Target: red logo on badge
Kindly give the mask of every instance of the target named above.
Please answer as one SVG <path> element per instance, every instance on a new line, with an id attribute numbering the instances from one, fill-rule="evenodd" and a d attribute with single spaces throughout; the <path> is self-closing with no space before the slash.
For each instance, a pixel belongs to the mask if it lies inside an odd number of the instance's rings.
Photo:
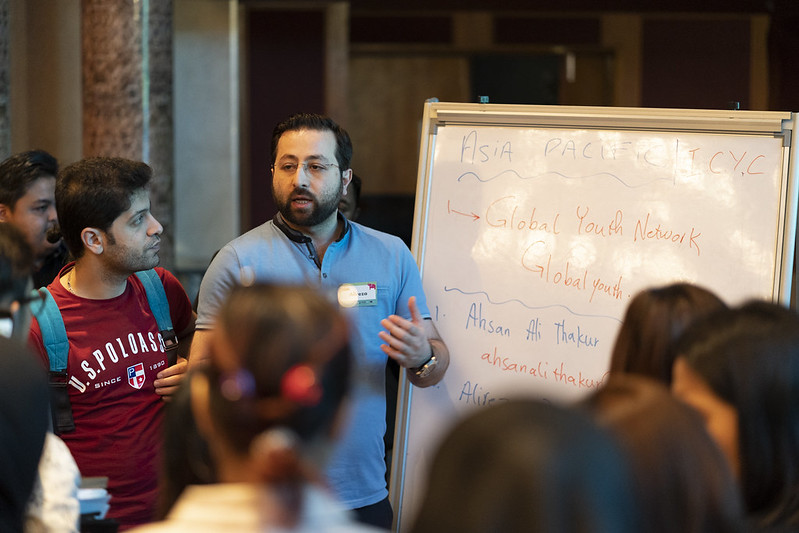
<path id="1" fill-rule="evenodd" d="M 130 386 L 136 389 L 141 389 L 145 381 L 145 373 L 143 363 L 139 363 L 129 367 L 127 369 L 128 382 Z"/>

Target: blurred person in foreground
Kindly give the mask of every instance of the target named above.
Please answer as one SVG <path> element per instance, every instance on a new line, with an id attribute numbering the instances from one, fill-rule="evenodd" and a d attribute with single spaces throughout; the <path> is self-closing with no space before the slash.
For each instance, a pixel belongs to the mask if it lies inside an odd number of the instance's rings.
<path id="1" fill-rule="evenodd" d="M 740 484 L 749 525 L 753 531 L 799 531 L 799 392 L 799 315 L 773 302 L 753 301 L 734 308 L 716 313 L 690 326 L 678 343 L 678 357 L 674 366 L 673 393 L 700 413 L 709 432 L 717 442 Z"/>
<path id="2" fill-rule="evenodd" d="M 630 374 L 611 375 L 605 385 L 582 402 L 602 425 L 608 428 L 619 440 L 632 463 L 637 495 L 639 500 L 643 530 L 652 533 L 742 533 L 743 509 L 737 485 L 721 451 L 705 429 L 702 418 L 691 408 L 674 397 L 666 386 L 652 379 Z"/>
<path id="3" fill-rule="evenodd" d="M 49 418 L 47 381 L 45 372 L 21 343 L 0 336 L 0 436 L 0 522 L 0 532 L 23 532 L 26 514 L 37 477 L 37 471 L 42 454 Z"/>
<path id="4" fill-rule="evenodd" d="M 38 471 L 26 509 L 24 532 L 29 533 L 56 531 L 63 533 L 78 532 L 79 504 L 77 497 L 80 475 L 77 466 L 68 449 L 61 439 L 48 430 L 39 462 Z M 23 343 L 28 337 L 31 307 L 38 308 L 43 303 L 39 297 L 31 292 L 31 276 L 32 254 L 24 235 L 12 224 L 0 224 L 0 336 L 7 337 Z M 10 358 L 16 357 L 15 352 L 24 353 L 26 357 L 32 358 L 31 354 L 9 346 Z M 45 391 L 45 399 L 49 398 L 49 392 Z M 7 356 L 4 350 L 0 358 Z M 49 410 L 45 415 L 49 421 Z M 11 435 L 5 431 L 0 434 Z M 35 428 L 36 422 L 32 421 Z"/>
<path id="5" fill-rule="evenodd" d="M 335 306 L 311 288 L 259 284 L 234 289 L 221 308 L 211 340 L 209 364 L 191 371 L 188 383 L 193 413 L 200 432 L 209 444 L 218 482 L 187 487 L 163 522 L 143 527 L 136 532 L 254 532 L 269 531 L 340 532 L 375 531 L 370 527 L 355 523 L 352 516 L 329 493 L 321 474 L 340 426 L 346 396 L 349 392 L 351 356 L 347 321 Z"/>
<path id="6" fill-rule="evenodd" d="M 629 373 L 650 377 L 668 386 L 672 380 L 672 368 L 676 355 L 675 345 L 683 331 L 694 321 L 718 310 L 726 308 L 726 304 L 712 292 L 702 287 L 688 283 L 682 282 L 660 287 L 648 288 L 637 293 L 628 305 L 621 327 L 617 335 L 611 357 L 610 374 Z"/>
<path id="7" fill-rule="evenodd" d="M 434 458 L 419 511 L 411 531 L 417 533 L 457 532 L 462 533 L 629 533 L 644 531 L 638 523 L 638 506 L 629 465 L 621 449 L 609 432 L 599 426 L 585 413 L 578 410 L 531 400 L 514 400 L 484 408 L 459 422 L 443 440 Z"/>

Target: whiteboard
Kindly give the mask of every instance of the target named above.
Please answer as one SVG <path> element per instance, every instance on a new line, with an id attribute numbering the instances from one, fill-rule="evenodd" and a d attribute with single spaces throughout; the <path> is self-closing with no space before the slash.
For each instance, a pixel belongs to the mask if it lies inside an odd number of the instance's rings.
<path id="1" fill-rule="evenodd" d="M 787 302 L 790 295 L 796 221 L 796 172 L 790 157 L 794 117 L 791 113 L 497 105 L 427 102 L 423 121 L 413 245 L 432 317 L 451 354 L 451 365 L 441 384 L 424 390 L 402 385 L 391 490 L 398 531 L 408 530 L 424 492 L 427 471 L 440 439 L 458 418 L 482 407 L 520 395 L 554 401 L 572 401 L 599 387 L 605 378 L 613 343 L 629 299 L 642 289 L 679 280 L 702 284 L 733 304 L 752 297 Z"/>

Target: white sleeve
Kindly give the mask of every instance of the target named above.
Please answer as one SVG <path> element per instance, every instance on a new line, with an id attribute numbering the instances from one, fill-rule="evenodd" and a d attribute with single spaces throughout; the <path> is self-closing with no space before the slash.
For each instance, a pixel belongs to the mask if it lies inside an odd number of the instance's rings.
<path id="1" fill-rule="evenodd" d="M 59 437 L 48 431 L 39 465 L 37 480 L 26 512 L 25 533 L 54 532 L 77 533 L 79 529 L 80 512 L 78 497 L 78 489 L 80 482 L 80 472 L 66 444 Z"/>

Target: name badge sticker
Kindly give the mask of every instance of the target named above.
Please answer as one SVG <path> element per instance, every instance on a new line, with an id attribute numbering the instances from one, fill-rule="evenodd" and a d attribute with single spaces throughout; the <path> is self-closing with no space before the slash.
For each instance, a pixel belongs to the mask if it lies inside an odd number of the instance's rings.
<path id="1" fill-rule="evenodd" d="M 343 307 L 356 307 L 377 306 L 377 286 L 376 282 L 357 282 L 342 284 L 338 290 L 338 298 L 339 304 Z"/>

